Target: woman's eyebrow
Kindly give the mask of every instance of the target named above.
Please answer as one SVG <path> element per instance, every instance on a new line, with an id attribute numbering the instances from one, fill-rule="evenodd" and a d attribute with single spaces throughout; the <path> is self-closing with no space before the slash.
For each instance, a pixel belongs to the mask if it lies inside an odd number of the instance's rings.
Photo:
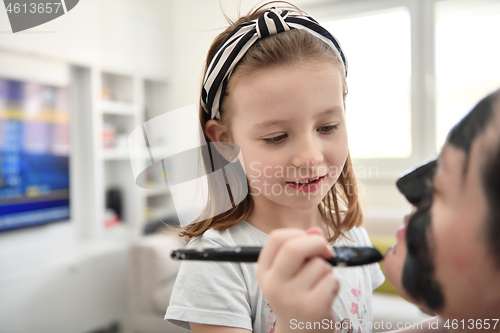
<path id="1" fill-rule="evenodd" d="M 460 187 L 462 188 L 465 186 L 465 182 L 469 168 L 468 168 L 470 157 L 471 154 L 467 153 L 463 148 L 452 145 L 456 148 L 464 152 L 465 154 L 465 160 L 463 164 L 464 165 L 458 165 L 456 166 L 460 168 Z M 447 155 L 448 155 L 447 151 L 446 146 L 444 146 L 441 152 L 440 157 L 444 166 L 445 166 L 445 171 L 446 169 L 449 173 L 449 168 L 450 162 L 444 162 L 446 154 Z"/>
<path id="2" fill-rule="evenodd" d="M 282 120 L 276 119 L 278 120 L 268 120 L 254 125 L 254 127 L 259 128 L 264 128 L 273 125 L 281 124 L 290 122 L 290 119 L 280 119 Z M 315 119 L 325 115 L 332 114 L 336 114 L 342 112 L 342 108 L 340 107 L 333 107 L 333 108 L 325 110 L 315 115 Z"/>
<path id="3" fill-rule="evenodd" d="M 463 187 L 465 185 L 465 181 L 467 177 L 467 174 L 470 168 L 469 169 L 470 161 L 470 156 L 471 154 L 467 152 L 466 155 L 465 163 L 463 165 L 461 169 L 461 183 Z"/>

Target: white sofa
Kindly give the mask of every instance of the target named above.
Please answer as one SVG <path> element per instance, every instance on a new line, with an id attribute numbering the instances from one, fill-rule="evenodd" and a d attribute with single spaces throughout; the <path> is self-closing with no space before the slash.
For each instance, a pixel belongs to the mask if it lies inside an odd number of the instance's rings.
<path id="1" fill-rule="evenodd" d="M 143 237 L 134 243 L 131 248 L 131 262 L 129 276 L 130 322 L 134 333 L 183 333 L 188 331 L 163 320 L 164 315 L 169 303 L 171 293 L 180 263 L 170 258 L 170 253 L 173 249 L 184 247 L 186 243 L 180 238 L 173 233 L 161 233 Z"/>

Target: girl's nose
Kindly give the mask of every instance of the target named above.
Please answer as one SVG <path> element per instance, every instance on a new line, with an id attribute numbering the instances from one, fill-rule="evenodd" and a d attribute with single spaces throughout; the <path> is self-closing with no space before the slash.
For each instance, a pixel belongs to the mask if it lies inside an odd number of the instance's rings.
<path id="1" fill-rule="evenodd" d="M 292 162 L 294 166 L 299 167 L 313 167 L 319 164 L 323 161 L 323 156 L 320 143 L 316 141 L 312 136 L 307 138 L 301 138 L 294 150 Z"/>

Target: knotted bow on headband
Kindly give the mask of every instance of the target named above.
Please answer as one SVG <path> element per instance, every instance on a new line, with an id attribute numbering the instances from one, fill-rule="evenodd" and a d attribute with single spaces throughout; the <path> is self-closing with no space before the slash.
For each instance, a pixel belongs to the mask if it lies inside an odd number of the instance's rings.
<path id="1" fill-rule="evenodd" d="M 347 77 L 347 62 L 340 45 L 334 37 L 315 20 L 311 17 L 302 15 L 295 12 L 273 8 L 264 12 L 258 19 L 243 23 L 233 30 L 223 43 L 215 55 L 210 64 L 205 75 L 201 99 L 202 103 L 207 119 L 220 119 L 220 115 L 219 108 L 222 102 L 222 98 L 229 78 L 236 65 L 248 50 L 258 39 L 293 29 L 301 29 L 310 33 L 324 42 L 331 47 L 338 56 L 342 59 L 344 67 L 344 73 Z"/>

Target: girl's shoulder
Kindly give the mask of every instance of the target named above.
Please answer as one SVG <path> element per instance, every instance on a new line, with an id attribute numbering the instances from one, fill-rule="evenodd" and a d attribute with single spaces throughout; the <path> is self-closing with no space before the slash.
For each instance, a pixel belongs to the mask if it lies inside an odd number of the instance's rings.
<path id="1" fill-rule="evenodd" d="M 224 247 L 247 246 L 263 246 L 267 239 L 268 235 L 252 226 L 247 221 L 243 221 L 235 226 L 224 230 L 209 229 L 203 233 L 203 235 L 196 237 L 189 241 L 187 247 L 195 248 L 208 247 Z"/>
<path id="2" fill-rule="evenodd" d="M 365 228 L 363 227 L 355 227 L 346 232 L 345 233 L 346 236 L 352 240 L 353 241 L 350 241 L 346 239 L 339 239 L 336 243 L 338 242 L 342 244 L 338 244 L 340 245 L 347 245 L 368 246 L 372 246 L 369 236 Z"/>

